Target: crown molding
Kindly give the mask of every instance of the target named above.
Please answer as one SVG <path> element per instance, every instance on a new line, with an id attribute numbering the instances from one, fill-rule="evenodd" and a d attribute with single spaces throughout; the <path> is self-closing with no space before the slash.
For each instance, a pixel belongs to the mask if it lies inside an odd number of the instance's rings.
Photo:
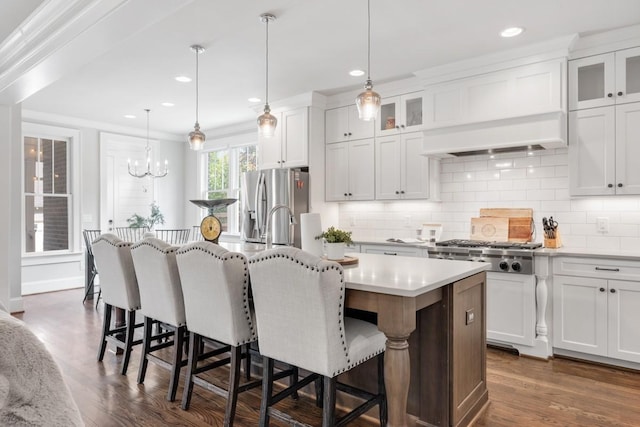
<path id="1" fill-rule="evenodd" d="M 5 39 L 0 46 L 0 103 L 9 105 L 18 103 L 62 77 L 103 54 L 129 37 L 183 7 L 194 0 L 177 0 L 169 2 L 159 2 L 155 0 L 46 0 Z"/>

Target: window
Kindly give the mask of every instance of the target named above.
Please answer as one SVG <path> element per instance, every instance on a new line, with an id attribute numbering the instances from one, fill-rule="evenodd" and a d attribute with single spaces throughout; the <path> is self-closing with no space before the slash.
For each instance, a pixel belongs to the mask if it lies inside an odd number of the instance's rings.
<path id="1" fill-rule="evenodd" d="M 69 250 L 70 246 L 70 197 L 68 175 L 69 141 L 61 139 L 52 139 L 24 136 L 24 193 L 25 253 L 36 253 L 52 251 Z"/>
<path id="2" fill-rule="evenodd" d="M 203 192 L 203 198 L 208 200 L 228 198 L 233 198 L 239 200 L 228 207 L 226 211 L 219 211 L 214 213 L 221 221 L 223 231 L 233 234 L 239 234 L 240 230 L 241 201 L 241 178 L 243 172 L 257 170 L 257 144 L 232 147 L 227 147 L 203 153 L 203 157 L 205 176 L 205 188 Z"/>

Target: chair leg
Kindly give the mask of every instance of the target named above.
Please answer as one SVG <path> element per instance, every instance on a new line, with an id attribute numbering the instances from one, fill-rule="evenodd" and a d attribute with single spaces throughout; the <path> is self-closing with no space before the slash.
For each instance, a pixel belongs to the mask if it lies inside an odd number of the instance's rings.
<path id="1" fill-rule="evenodd" d="M 107 344 L 106 336 L 108 335 L 110 328 L 111 320 L 112 306 L 108 304 L 105 304 L 104 309 L 103 327 L 102 332 L 101 343 L 99 348 L 98 357 L 98 361 L 102 361 L 103 359 Z"/>
<path id="2" fill-rule="evenodd" d="M 251 359 L 250 344 L 246 344 L 245 347 L 245 352 L 246 356 L 244 360 L 244 369 L 246 380 L 249 381 L 251 380 Z"/>
<path id="3" fill-rule="evenodd" d="M 381 353 L 378 357 L 378 392 L 381 396 L 381 401 L 379 405 L 379 420 L 381 426 L 386 426 L 388 419 L 388 412 L 387 405 L 386 392 L 384 380 L 384 353 Z"/>
<path id="4" fill-rule="evenodd" d="M 242 346 L 232 346 L 231 351 L 231 360 L 229 382 L 229 386 L 225 414 L 224 427 L 232 427 L 235 415 L 238 396 L 238 389 L 240 377 L 240 367 L 242 360 Z"/>
<path id="5" fill-rule="evenodd" d="M 298 381 L 299 377 L 298 372 L 298 367 L 291 365 L 292 373 L 292 374 L 289 381 L 290 386 L 295 385 Z M 297 390 L 291 395 L 293 400 L 299 400 L 299 395 Z"/>
<path id="6" fill-rule="evenodd" d="M 124 345 L 124 357 L 121 374 L 126 375 L 131 354 L 133 345 L 133 340 L 135 328 L 135 310 L 128 310 L 125 340 Z"/>
<path id="7" fill-rule="evenodd" d="M 145 316 L 143 330 L 144 328 L 143 339 L 141 358 L 138 374 L 138 384 L 143 384 L 146 372 L 148 362 L 147 355 L 149 352 L 151 347 L 152 331 L 152 327 L 153 323 L 151 319 Z"/>
<path id="8" fill-rule="evenodd" d="M 274 363 L 273 359 L 263 356 L 263 369 L 262 392 L 260 411 L 259 427 L 267 427 L 269 424 L 269 420 L 268 407 L 270 406 L 271 402 L 273 387 L 273 375 Z"/>
<path id="9" fill-rule="evenodd" d="M 193 377 L 196 371 L 198 358 L 202 351 L 201 338 L 198 334 L 191 332 L 190 335 L 190 340 L 188 360 L 181 408 L 184 410 L 188 410 L 190 405 L 191 396 L 193 389 Z"/>
<path id="10" fill-rule="evenodd" d="M 83 304 L 85 303 L 88 298 L 89 295 L 94 292 L 94 283 L 95 277 L 97 273 L 93 272 L 90 273 L 91 277 L 87 286 L 83 300 Z"/>
<path id="11" fill-rule="evenodd" d="M 174 334 L 174 355 L 167 399 L 169 401 L 174 402 L 177 391 L 182 361 L 182 354 L 184 343 L 184 337 L 186 330 L 186 326 L 176 327 Z"/>
<path id="12" fill-rule="evenodd" d="M 322 377 L 318 377 L 314 382 L 315 387 L 316 399 L 316 405 L 319 409 L 323 407 L 323 395 L 324 391 L 323 384 L 323 379 Z"/>
<path id="13" fill-rule="evenodd" d="M 97 309 L 101 296 L 101 289 L 100 287 L 98 294 L 98 296 L 96 300 L 96 307 Z"/>
<path id="14" fill-rule="evenodd" d="M 335 414 L 336 392 L 336 377 L 330 378 L 325 376 L 323 379 L 324 394 L 323 397 L 323 418 L 322 427 L 331 427 L 335 425 Z"/>

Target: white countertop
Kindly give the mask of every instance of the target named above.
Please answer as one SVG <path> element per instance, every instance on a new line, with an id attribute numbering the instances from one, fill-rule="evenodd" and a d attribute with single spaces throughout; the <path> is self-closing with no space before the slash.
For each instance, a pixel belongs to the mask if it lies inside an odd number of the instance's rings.
<path id="1" fill-rule="evenodd" d="M 353 253 L 349 255 L 359 258 L 358 264 L 343 267 L 347 289 L 352 289 L 385 294 L 414 297 L 483 271 L 490 267 L 484 263 L 471 263 L 467 261 L 460 261 L 383 255 L 375 254 Z M 250 257 L 264 250 L 264 244 L 220 242 L 220 245 L 228 250 L 245 254 L 245 256 Z"/>
<path id="2" fill-rule="evenodd" d="M 534 256 L 547 256 L 551 257 L 562 256 L 580 257 L 603 258 L 622 260 L 640 261 L 640 251 L 630 251 L 610 250 L 604 249 L 598 250 L 582 248 L 567 248 L 563 247 L 558 249 L 542 248 L 534 251 Z"/>
<path id="3" fill-rule="evenodd" d="M 375 254 L 354 253 L 349 255 L 360 258 L 358 264 L 351 266 L 344 266 L 345 281 L 348 289 L 352 289 L 387 294 L 414 297 L 483 271 L 490 267 L 484 263 L 473 263 L 466 261 L 460 261 L 383 255 Z"/>

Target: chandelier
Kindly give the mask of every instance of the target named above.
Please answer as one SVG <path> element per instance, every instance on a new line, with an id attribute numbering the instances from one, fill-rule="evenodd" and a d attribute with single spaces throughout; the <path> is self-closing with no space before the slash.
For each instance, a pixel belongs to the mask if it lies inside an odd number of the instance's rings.
<path id="1" fill-rule="evenodd" d="M 133 169 L 129 158 L 128 163 L 128 173 L 132 176 L 138 178 L 143 178 L 147 177 L 154 178 L 162 178 L 168 174 L 168 160 L 165 160 L 163 170 L 160 169 L 160 164 L 158 161 L 156 164 L 156 172 L 154 173 L 151 168 L 151 149 L 149 139 L 149 115 L 150 111 L 149 109 L 145 109 L 147 116 L 147 134 L 145 152 L 146 150 L 146 171 L 142 172 L 138 172 L 138 162 L 137 160 L 134 162 Z"/>
<path id="2" fill-rule="evenodd" d="M 257 121 L 261 137 L 269 138 L 273 137 L 277 124 L 276 116 L 272 115 L 268 101 L 268 60 L 269 56 L 268 51 L 269 44 L 268 39 L 268 30 L 269 22 L 277 18 L 273 15 L 268 13 L 260 14 L 260 20 L 265 24 L 266 30 L 266 43 L 265 78 L 266 82 L 265 87 L 266 94 L 265 99 L 264 113 L 258 117 Z"/>
<path id="3" fill-rule="evenodd" d="M 191 149 L 195 151 L 201 150 L 205 141 L 206 137 L 204 133 L 200 131 L 200 127 L 198 119 L 199 89 L 199 67 L 198 58 L 200 53 L 204 52 L 205 49 L 199 45 L 193 45 L 189 48 L 195 52 L 196 56 L 196 79 L 195 83 L 196 91 L 196 103 L 195 114 L 196 122 L 195 120 L 194 130 L 189 133 L 188 138 L 189 144 Z"/>

